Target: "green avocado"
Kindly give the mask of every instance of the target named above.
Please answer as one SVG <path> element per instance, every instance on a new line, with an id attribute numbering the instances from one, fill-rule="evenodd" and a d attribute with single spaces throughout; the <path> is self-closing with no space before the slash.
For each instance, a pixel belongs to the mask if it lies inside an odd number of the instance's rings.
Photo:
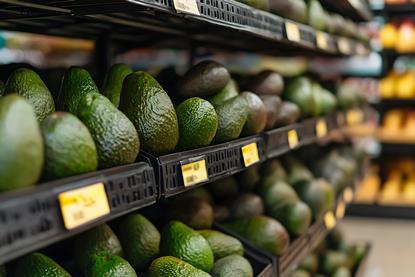
<path id="1" fill-rule="evenodd" d="M 140 144 L 137 132 L 134 126 L 128 118 L 120 111 L 103 95 L 95 93 L 84 95 L 79 99 L 77 115 L 89 130 L 96 145 L 98 153 L 98 163 L 100 168 L 106 168 L 133 163 L 136 159 L 140 148 Z"/>
<path id="2" fill-rule="evenodd" d="M 312 275 L 307 271 L 303 269 L 297 269 L 289 276 L 292 277 L 312 277 Z M 317 275 L 315 276 L 317 277 Z"/>
<path id="3" fill-rule="evenodd" d="M 215 260 L 217 260 L 230 255 L 238 255 L 243 256 L 244 252 L 244 248 L 241 242 L 237 239 L 231 236 L 225 234 L 221 232 L 213 230 L 201 230 L 197 232 L 199 232 L 208 242 L 213 252 Z"/>
<path id="4" fill-rule="evenodd" d="M 299 108 L 296 104 L 286 101 L 282 101 L 280 109 L 275 124 L 275 126 L 284 126 L 292 124 L 296 122 L 300 118 L 301 114 L 301 112 Z"/>
<path id="5" fill-rule="evenodd" d="M 237 1 L 260 10 L 268 11 L 270 3 L 269 5 L 270 0 L 237 0 Z"/>
<path id="6" fill-rule="evenodd" d="M 286 181 L 287 177 L 287 174 L 284 168 L 279 160 L 275 159 L 271 160 L 269 160 L 262 164 L 260 170 L 260 175 L 261 175 L 263 179 L 270 177 L 273 175 L 277 175 L 274 177 L 280 179 L 278 180 Z"/>
<path id="7" fill-rule="evenodd" d="M 347 266 L 348 259 L 347 254 L 340 252 L 334 251 L 330 251 L 329 249 L 322 257 L 322 272 L 330 276 L 331 276 L 335 273 L 338 268 Z"/>
<path id="8" fill-rule="evenodd" d="M 167 277 L 165 276 L 172 277 L 212 277 L 211 275 L 201 270 L 182 260 L 172 256 L 166 256 L 155 259 L 149 269 L 149 277 Z"/>
<path id="9" fill-rule="evenodd" d="M 214 262 L 214 256 L 209 244 L 204 237 L 186 225 L 178 221 L 172 221 L 163 228 L 161 235 L 160 254 L 166 256 L 174 256 L 206 272 L 211 272 Z"/>
<path id="10" fill-rule="evenodd" d="M 238 182 L 239 189 L 242 191 L 251 191 L 255 189 L 261 178 L 259 171 L 259 165 L 254 165 L 249 167 L 244 171 L 236 175 Z"/>
<path id="11" fill-rule="evenodd" d="M 211 193 L 204 187 L 198 187 L 200 188 L 193 189 L 180 194 L 173 198 L 175 200 L 173 201 L 180 200 L 194 198 L 198 198 L 211 204 L 213 201 Z"/>
<path id="12" fill-rule="evenodd" d="M 337 105 L 337 101 L 335 96 L 330 92 L 322 88 L 319 84 L 315 83 L 314 82 L 312 86 L 314 101 L 314 110 L 312 113 L 313 116 L 324 115 L 328 114 L 333 111 L 336 107 Z"/>
<path id="13" fill-rule="evenodd" d="M 44 149 L 42 137 L 38 122 L 32 106 L 22 97 L 15 94 L 11 94 L 0 98 L 0 187 L 0 191 L 12 190 L 30 186 L 36 183 L 41 174 L 44 160 Z"/>
<path id="14" fill-rule="evenodd" d="M 127 65 L 123 64 L 114 64 L 109 70 L 106 75 L 103 83 L 102 90 L 102 94 L 105 96 L 117 107 L 119 106 L 120 96 L 122 89 L 123 82 L 126 77 L 133 72 L 131 68 Z"/>
<path id="15" fill-rule="evenodd" d="M 127 277 L 138 277 L 134 269 L 127 261 L 120 257 L 115 255 L 104 252 L 98 252 L 91 255 L 87 264 L 84 276 L 87 277 L 120 277 L 118 276 Z"/>
<path id="16" fill-rule="evenodd" d="M 312 217 L 312 213 L 309 207 L 302 201 L 298 201 L 294 203 L 286 203 L 281 205 L 277 205 L 273 207 L 269 210 L 268 215 L 281 222 L 287 230 L 292 236 L 300 236 L 306 232 L 311 223 Z"/>
<path id="17" fill-rule="evenodd" d="M 265 129 L 267 121 L 267 111 L 264 102 L 256 94 L 246 91 L 240 95 L 247 101 L 249 110 L 248 111 L 248 117 L 241 133 L 246 136 L 257 134 L 261 132 Z"/>
<path id="18" fill-rule="evenodd" d="M 332 276 L 335 277 L 351 277 L 352 275 L 350 271 L 347 267 L 342 267 L 344 266 L 340 267 L 336 270 Z"/>
<path id="19" fill-rule="evenodd" d="M 79 67 L 70 67 L 65 73 L 63 77 L 59 94 L 58 99 L 58 104 L 59 110 L 68 111 L 73 114 L 77 114 L 78 110 L 78 104 L 81 98 L 86 95 L 92 93 L 100 93 L 94 81 L 89 73 L 86 69 Z"/>
<path id="20" fill-rule="evenodd" d="M 143 149 L 153 154 L 161 155 L 173 152 L 179 140 L 179 130 L 177 116 L 173 105 L 168 95 L 152 76 L 145 72 L 138 71 L 128 75 L 124 81 L 120 102 L 120 108 L 132 122 L 137 129 Z"/>
<path id="21" fill-rule="evenodd" d="M 277 122 L 279 113 L 280 113 L 280 109 L 282 104 L 281 98 L 279 96 L 269 95 L 261 95 L 260 97 L 263 102 L 265 105 L 266 112 L 267 116 L 266 123 L 266 127 L 264 127 L 268 130 L 274 128 Z"/>
<path id="22" fill-rule="evenodd" d="M 307 23 L 307 6 L 304 0 L 287 0 L 283 1 L 270 1 L 270 11 L 283 17 L 286 18 L 299 22 L 303 23 Z"/>
<path id="23" fill-rule="evenodd" d="M 226 86 L 220 91 L 216 94 L 212 96 L 207 99 L 212 105 L 216 107 L 216 106 L 220 105 L 230 99 L 236 97 L 239 93 L 239 89 L 237 83 L 232 79 L 230 79 Z"/>
<path id="24" fill-rule="evenodd" d="M 298 197 L 294 189 L 289 185 L 283 181 L 275 177 L 269 177 L 261 182 L 258 188 L 257 192 L 261 197 L 263 201 L 266 210 L 268 211 L 275 206 L 279 206 L 288 203 L 294 203 L 298 201 Z"/>
<path id="25" fill-rule="evenodd" d="M 212 141 L 215 136 L 218 126 L 218 117 L 214 107 L 208 101 L 195 97 L 186 100 L 179 105 L 176 109 L 176 112 L 178 120 L 180 137 L 177 147 L 180 150 L 186 150 L 208 146 Z"/>
<path id="26" fill-rule="evenodd" d="M 276 72 L 269 70 L 265 70 L 260 72 L 256 75 L 251 78 L 246 88 L 247 90 L 259 95 L 273 95 L 280 96 L 284 89 L 284 81 L 281 75 Z"/>
<path id="27" fill-rule="evenodd" d="M 32 70 L 25 68 L 20 68 L 13 72 L 9 77 L 6 83 L 4 90 L 4 94 L 10 94 L 15 93 L 19 95 L 24 97 L 33 107 L 34 111 L 39 122 L 41 122 L 50 114 L 55 111 L 55 104 L 52 96 L 49 90 L 44 83 L 37 73 Z"/>
<path id="28" fill-rule="evenodd" d="M 16 277 L 29 277 L 27 276 L 34 277 L 72 277 L 67 271 L 54 261 L 50 258 L 40 253 L 35 252 L 17 260 L 17 261 L 14 265 L 14 269 L 13 276 Z"/>
<path id="29" fill-rule="evenodd" d="M 254 276 L 252 267 L 248 260 L 242 256 L 238 255 L 231 255 L 222 258 L 215 262 L 213 270 L 212 275 L 216 277 L 252 277 Z"/>
<path id="30" fill-rule="evenodd" d="M 199 229 L 210 228 L 212 225 L 214 220 L 213 213 L 213 209 L 211 205 L 206 201 L 196 197 L 180 199 L 167 204 L 166 210 L 164 214 L 166 221 L 177 220 L 181 221 L 191 227 L 195 229 Z"/>
<path id="31" fill-rule="evenodd" d="M 104 223 L 93 228 L 80 234 L 74 238 L 73 247 L 73 255 L 75 263 L 77 269 L 83 272 L 86 268 L 87 265 L 90 258 L 94 253 L 102 251 L 111 254 L 119 256 L 123 256 L 123 251 L 120 242 L 116 236 L 108 225 Z"/>
<path id="32" fill-rule="evenodd" d="M 230 210 L 230 215 L 232 219 L 244 218 L 263 214 L 264 210 L 264 205 L 260 197 L 253 193 L 243 193 L 238 196 L 232 203 Z"/>
<path id="33" fill-rule="evenodd" d="M 249 240 L 252 244 L 261 249 L 269 252 L 275 255 L 280 255 L 284 253 L 287 249 L 289 244 L 289 236 L 285 228 L 277 221 L 269 217 L 260 215 L 248 218 L 243 218 L 234 220 L 224 223 L 224 226 L 235 232 L 239 235 Z"/>
<path id="34" fill-rule="evenodd" d="M 80 174 L 96 170 L 98 165 L 98 158 L 95 143 L 88 130 L 82 122 L 72 114 L 64 112 L 55 112 L 48 116 L 43 122 L 41 127 L 45 148 L 45 163 L 43 171 L 43 175 L 47 180 L 51 180 L 64 177 Z"/>
<path id="35" fill-rule="evenodd" d="M 297 105 L 300 110 L 302 115 L 313 115 L 315 108 L 315 100 L 313 96 L 312 84 L 311 80 L 305 77 L 298 77 L 291 81 L 286 88 L 283 95 L 283 99 L 291 102 Z"/>
<path id="36" fill-rule="evenodd" d="M 125 255 L 125 259 L 138 271 L 142 271 L 148 267 L 152 260 L 158 256 L 160 241 L 160 234 L 156 227 L 147 219 L 143 216 L 139 214 L 133 214 L 122 218 L 117 229 L 117 234 L 119 238 Z"/>
<path id="37" fill-rule="evenodd" d="M 325 28 L 325 22 L 324 18 L 325 12 L 321 4 L 318 0 L 308 0 L 308 21 L 309 25 L 318 30 L 324 30 Z"/>
<path id="38" fill-rule="evenodd" d="M 216 111 L 218 116 L 218 126 L 216 134 L 214 141 L 217 143 L 229 141 L 235 139 L 239 137 L 246 122 L 248 117 L 249 111 L 249 107 L 248 103 L 245 98 L 241 96 L 238 96 L 228 100 L 221 105 L 216 107 Z"/>
<path id="39" fill-rule="evenodd" d="M 185 98 L 194 97 L 208 97 L 213 95 L 221 91 L 227 85 L 230 80 L 230 75 L 227 69 L 222 65 L 214 61 L 202 61 L 189 69 L 185 74 L 179 81 L 178 86 L 178 91 L 181 96 Z"/>
<path id="40" fill-rule="evenodd" d="M 317 254 L 312 253 L 312 254 L 307 255 L 301 262 L 299 266 L 299 268 L 307 271 L 311 273 L 312 274 L 316 274 L 318 270 L 319 263 L 319 259 Z"/>
<path id="41" fill-rule="evenodd" d="M 284 157 L 283 161 L 284 167 L 285 167 L 288 174 L 287 178 L 287 182 L 292 186 L 293 186 L 298 183 L 312 180 L 313 176 L 309 169 L 299 160 L 290 155 Z"/>

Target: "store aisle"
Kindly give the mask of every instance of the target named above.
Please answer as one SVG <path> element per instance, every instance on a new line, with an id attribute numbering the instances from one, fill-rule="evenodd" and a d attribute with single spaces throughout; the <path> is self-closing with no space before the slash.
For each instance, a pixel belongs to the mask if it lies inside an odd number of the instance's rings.
<path id="1" fill-rule="evenodd" d="M 372 247 L 369 257 L 365 277 L 411 277 L 415 276 L 415 260 L 414 256 L 415 250 L 415 241 L 414 237 L 415 231 L 415 221 L 386 219 L 361 218 L 349 217 L 339 224 L 344 233 L 348 241 L 371 241 Z"/>

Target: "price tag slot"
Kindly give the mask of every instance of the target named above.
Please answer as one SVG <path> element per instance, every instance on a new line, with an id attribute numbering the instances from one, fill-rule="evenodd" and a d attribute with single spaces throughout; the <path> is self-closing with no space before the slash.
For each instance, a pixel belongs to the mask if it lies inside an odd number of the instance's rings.
<path id="1" fill-rule="evenodd" d="M 344 218 L 346 209 L 346 203 L 344 201 L 340 201 L 338 204 L 338 205 L 336 209 L 336 218 L 339 220 L 343 218 Z"/>
<path id="2" fill-rule="evenodd" d="M 59 194 L 58 198 L 64 223 L 66 229 L 70 230 L 80 226 L 110 213 L 110 209 L 104 185 L 103 183 L 99 183 L 64 192 Z"/>
<path id="3" fill-rule="evenodd" d="M 184 186 L 187 187 L 203 182 L 208 180 L 208 177 L 206 165 L 206 161 L 203 159 L 201 160 L 185 164 L 184 163 L 181 167 L 182 173 Z"/>
<path id="4" fill-rule="evenodd" d="M 316 134 L 317 138 L 322 138 L 326 136 L 328 132 L 326 121 L 323 119 L 319 119 L 316 124 L 315 129 L 316 127 Z"/>
<path id="5" fill-rule="evenodd" d="M 300 30 L 298 25 L 292 22 L 287 22 L 289 21 L 285 22 L 285 30 L 286 28 L 287 38 L 291 41 L 298 42 L 302 41 L 301 40 Z"/>
<path id="6" fill-rule="evenodd" d="M 177 13 L 186 13 L 196 15 L 200 15 L 200 12 L 199 12 L 196 0 L 173 0 L 174 7 Z"/>
<path id="7" fill-rule="evenodd" d="M 329 46 L 328 44 L 328 40 L 327 36 L 324 32 L 318 31 L 317 31 L 316 35 L 316 39 L 317 45 L 320 49 L 327 50 Z"/>
<path id="8" fill-rule="evenodd" d="M 351 203 L 353 200 L 354 195 L 353 192 L 352 188 L 348 187 L 344 190 L 343 195 L 343 200 L 347 203 Z"/>
<path id="9" fill-rule="evenodd" d="M 295 129 L 291 129 L 293 130 L 288 131 L 287 135 L 288 137 L 288 142 L 290 149 L 293 149 L 297 147 L 299 143 L 298 135 L 296 130 Z"/>
<path id="10" fill-rule="evenodd" d="M 245 167 L 249 167 L 249 166 L 258 162 L 259 161 L 259 157 L 257 143 L 255 142 L 244 146 L 241 148 L 244 161 Z"/>
<path id="11" fill-rule="evenodd" d="M 327 229 L 329 230 L 333 229 L 336 225 L 336 218 L 333 213 L 334 212 L 328 211 L 324 216 L 324 222 Z"/>

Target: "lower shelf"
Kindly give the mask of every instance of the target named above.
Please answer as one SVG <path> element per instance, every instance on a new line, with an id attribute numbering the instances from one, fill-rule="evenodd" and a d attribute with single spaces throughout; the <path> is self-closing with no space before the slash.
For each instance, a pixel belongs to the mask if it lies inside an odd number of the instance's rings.
<path id="1" fill-rule="evenodd" d="M 415 206 L 387 206 L 372 204 L 351 204 L 347 210 L 347 215 L 353 216 L 366 217 L 386 218 L 407 219 L 415 219 Z"/>

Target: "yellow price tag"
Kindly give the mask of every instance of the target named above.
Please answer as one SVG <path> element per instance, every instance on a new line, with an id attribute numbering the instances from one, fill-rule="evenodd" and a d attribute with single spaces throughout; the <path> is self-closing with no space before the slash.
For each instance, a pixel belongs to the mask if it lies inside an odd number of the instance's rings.
<path id="1" fill-rule="evenodd" d="M 288 142 L 290 149 L 293 149 L 297 147 L 299 142 L 297 133 L 295 129 L 291 129 L 293 130 L 288 131 Z"/>
<path id="2" fill-rule="evenodd" d="M 187 13 L 195 15 L 200 15 L 200 12 L 199 12 L 196 0 L 173 0 L 174 7 L 176 11 L 176 12 L 181 13 L 179 12 Z"/>
<path id="3" fill-rule="evenodd" d="M 245 167 L 249 167 L 249 166 L 258 162 L 259 160 L 259 156 L 258 152 L 257 143 L 255 142 L 250 144 L 249 144 L 242 147 L 242 153 L 244 161 Z"/>
<path id="4" fill-rule="evenodd" d="M 186 187 L 194 185 L 208 180 L 208 176 L 206 166 L 206 162 L 204 159 L 198 161 L 185 164 L 181 166 L 184 185 Z"/>
<path id="5" fill-rule="evenodd" d="M 68 230 L 75 228 L 95 219 L 101 217 L 110 213 L 110 209 L 104 185 L 103 183 L 98 183 L 92 185 L 64 192 L 59 194 L 58 198 L 65 227 Z"/>
<path id="6" fill-rule="evenodd" d="M 320 49 L 328 49 L 328 42 L 326 34 L 320 31 L 317 31 L 316 35 L 316 39 L 317 45 Z"/>
<path id="7" fill-rule="evenodd" d="M 324 222 L 327 229 L 329 230 L 333 229 L 336 225 L 336 219 L 333 213 L 333 212 L 330 211 L 326 213 L 324 217 Z"/>
<path id="8" fill-rule="evenodd" d="M 301 39 L 300 31 L 298 25 L 292 22 L 287 22 L 289 21 L 285 22 L 285 26 L 288 39 L 292 41 L 299 42 Z"/>
<path id="9" fill-rule="evenodd" d="M 321 138 L 326 136 L 328 132 L 327 127 L 326 121 L 323 119 L 319 119 L 316 124 L 315 129 L 316 127 L 316 134 L 318 138 Z"/>
<path id="10" fill-rule="evenodd" d="M 343 195 L 343 200 L 347 203 L 351 203 L 353 200 L 354 194 L 352 188 L 348 187 L 344 190 Z"/>
<path id="11" fill-rule="evenodd" d="M 336 215 L 337 219 L 341 219 L 344 218 L 346 209 L 346 205 L 344 201 L 340 201 L 336 209 Z"/>
<path id="12" fill-rule="evenodd" d="M 357 109 L 353 109 L 353 110 L 348 111 L 346 116 L 347 120 L 347 123 L 350 125 L 358 124 L 362 122 L 364 117 L 363 113 L 361 110 Z"/>
<path id="13" fill-rule="evenodd" d="M 338 46 L 341 53 L 346 54 L 350 54 L 351 48 L 350 50 L 350 45 L 349 41 L 345 38 L 339 38 L 338 42 Z"/>

